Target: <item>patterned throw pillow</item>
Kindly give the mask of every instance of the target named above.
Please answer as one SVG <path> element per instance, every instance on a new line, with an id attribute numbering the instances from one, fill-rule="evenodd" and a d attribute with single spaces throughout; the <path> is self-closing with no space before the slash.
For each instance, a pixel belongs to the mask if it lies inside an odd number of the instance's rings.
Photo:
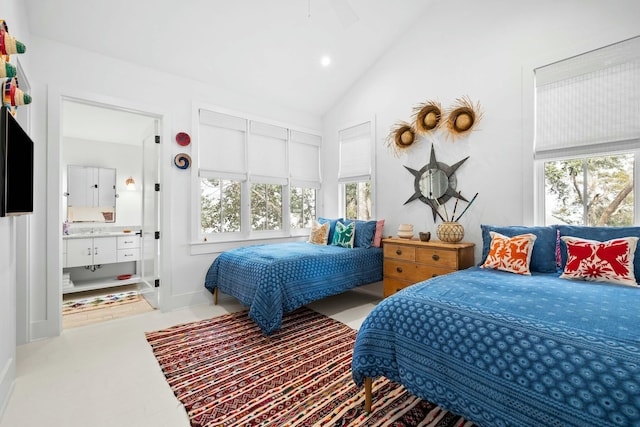
<path id="1" fill-rule="evenodd" d="M 336 224 L 332 242 L 331 244 L 337 246 L 348 248 L 353 248 L 353 245 L 355 233 L 355 222 L 352 222 L 345 226 L 342 222 L 338 221 Z"/>
<path id="2" fill-rule="evenodd" d="M 493 231 L 490 232 L 491 240 L 490 248 L 485 263 L 481 266 L 484 268 L 491 268 L 523 275 L 531 275 L 529 267 L 536 235 L 530 233 L 519 235 L 512 237 L 508 237 Z"/>
<path id="3" fill-rule="evenodd" d="M 312 227 L 308 242 L 311 243 L 321 245 L 326 245 L 328 241 L 329 230 L 330 228 L 330 223 L 328 222 L 321 224 L 317 221 L 314 221 Z"/>
<path id="4" fill-rule="evenodd" d="M 612 239 L 604 242 L 582 239 L 570 236 L 562 236 L 561 239 L 567 244 L 567 261 L 561 278 L 578 279 L 589 281 L 605 282 L 636 286 L 634 271 L 634 256 L 638 240 L 638 237 L 629 237 Z"/>

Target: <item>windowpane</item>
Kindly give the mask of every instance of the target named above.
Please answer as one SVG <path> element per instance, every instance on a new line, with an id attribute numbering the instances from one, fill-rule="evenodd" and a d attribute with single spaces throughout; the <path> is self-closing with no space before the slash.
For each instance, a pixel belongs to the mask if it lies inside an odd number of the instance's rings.
<path id="1" fill-rule="evenodd" d="M 241 228 L 240 212 L 241 206 L 241 187 L 239 181 L 216 179 L 205 178 L 201 180 L 201 233 L 205 234 L 212 233 L 239 232 Z"/>
<path id="2" fill-rule="evenodd" d="M 345 184 L 345 217 L 350 219 L 371 220 L 371 185 L 369 181 L 360 181 L 362 182 L 349 183 Z"/>
<path id="3" fill-rule="evenodd" d="M 280 230 L 282 227 L 282 198 L 283 186 L 275 184 L 251 184 L 251 218 L 253 230 Z"/>
<path id="4" fill-rule="evenodd" d="M 568 224 L 596 226 L 622 226 L 633 225 L 634 219 L 633 169 L 634 161 L 634 154 L 607 156 L 545 162 L 545 215 L 547 224 L 561 223 Z"/>
<path id="5" fill-rule="evenodd" d="M 316 218 L 316 190 L 312 188 L 294 187 L 291 188 L 290 215 L 290 220 L 291 228 L 294 229 L 310 228 L 314 219 Z"/>

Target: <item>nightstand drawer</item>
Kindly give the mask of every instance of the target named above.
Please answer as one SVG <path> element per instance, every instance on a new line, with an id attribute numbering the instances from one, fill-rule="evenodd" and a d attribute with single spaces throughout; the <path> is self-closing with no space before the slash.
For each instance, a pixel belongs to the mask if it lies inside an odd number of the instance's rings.
<path id="1" fill-rule="evenodd" d="M 416 251 L 416 262 L 421 263 L 442 267 L 444 268 L 457 269 L 458 255 L 456 251 L 445 250 L 434 248 L 418 248 Z"/>
<path id="2" fill-rule="evenodd" d="M 385 277 L 395 278 L 407 281 L 411 283 L 416 283 L 434 277 L 456 271 L 449 268 L 445 268 L 434 266 L 425 265 L 412 263 L 404 261 L 385 260 L 384 265 L 384 273 Z"/>
<path id="3" fill-rule="evenodd" d="M 384 257 L 388 259 L 393 259 L 409 261 L 414 262 L 416 259 L 416 247 L 407 246 L 392 244 L 385 244 L 383 247 L 384 253 Z"/>

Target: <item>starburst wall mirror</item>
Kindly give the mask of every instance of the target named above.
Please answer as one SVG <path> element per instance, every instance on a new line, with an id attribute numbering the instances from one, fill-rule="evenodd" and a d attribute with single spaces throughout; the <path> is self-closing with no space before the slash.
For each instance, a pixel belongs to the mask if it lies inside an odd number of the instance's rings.
<path id="1" fill-rule="evenodd" d="M 468 202 L 468 200 L 457 191 L 457 179 L 455 173 L 458 168 L 469 158 L 469 156 L 450 166 L 444 163 L 437 161 L 433 144 L 432 145 L 429 163 L 424 166 L 419 170 L 404 166 L 414 177 L 414 194 L 404 203 L 405 205 L 415 200 L 419 200 L 428 205 L 432 210 L 434 222 L 435 222 L 438 208 L 453 197 Z"/>

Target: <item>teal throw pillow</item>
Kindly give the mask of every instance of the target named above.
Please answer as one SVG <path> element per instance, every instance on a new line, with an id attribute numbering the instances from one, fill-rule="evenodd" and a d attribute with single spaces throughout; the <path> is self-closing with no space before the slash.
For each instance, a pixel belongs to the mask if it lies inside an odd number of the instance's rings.
<path id="1" fill-rule="evenodd" d="M 351 222 L 350 224 L 346 225 L 339 221 L 337 221 L 331 245 L 339 246 L 347 248 L 353 248 L 354 239 L 355 233 L 355 223 Z"/>

